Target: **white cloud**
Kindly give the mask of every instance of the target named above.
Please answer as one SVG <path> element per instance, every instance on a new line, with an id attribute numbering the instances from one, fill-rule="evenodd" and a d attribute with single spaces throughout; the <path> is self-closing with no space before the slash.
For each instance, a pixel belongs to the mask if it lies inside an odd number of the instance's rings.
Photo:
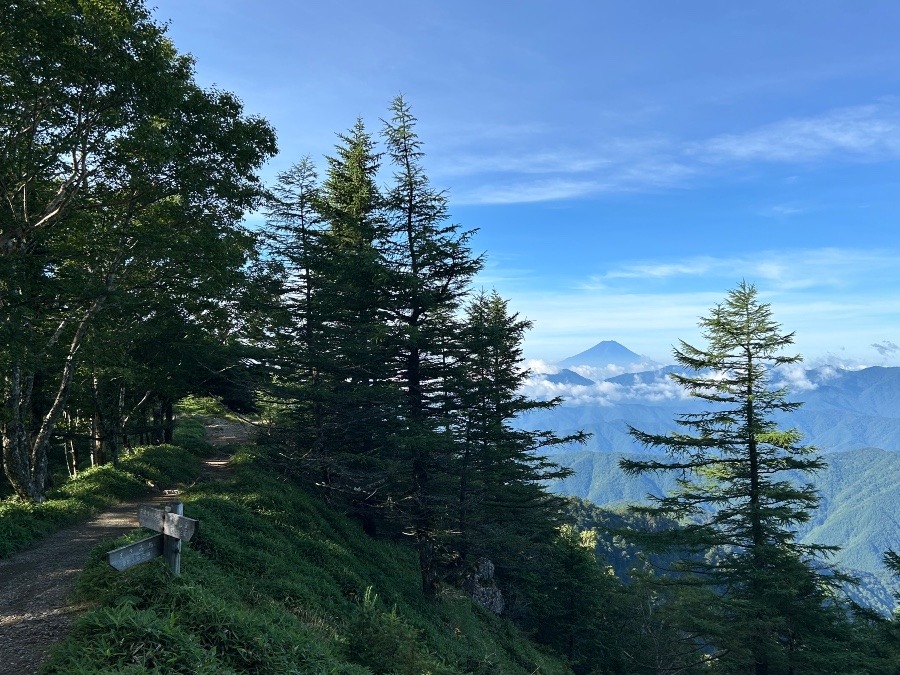
<path id="1" fill-rule="evenodd" d="M 810 371 L 801 363 L 786 365 L 777 369 L 773 376 L 772 382 L 775 387 L 785 387 L 792 392 L 798 392 L 814 390 L 824 381 L 833 377 L 837 374 L 837 368 L 827 367 L 814 371 Z"/>
<path id="2" fill-rule="evenodd" d="M 540 375 L 555 374 L 559 372 L 559 368 L 556 366 L 546 361 L 539 359 L 529 359 L 524 363 L 525 368 L 535 375 Z"/>
<path id="3" fill-rule="evenodd" d="M 878 161 L 900 159 L 900 106 L 893 100 L 876 104 L 835 109 L 816 116 L 785 119 L 755 128 L 695 141 L 679 141 L 657 137 L 605 139 L 576 148 L 553 143 L 560 130 L 523 126 L 492 138 L 476 132 L 458 139 L 437 156 L 448 158 L 429 167 L 434 175 L 451 183 L 454 204 L 504 204 L 555 201 L 605 194 L 655 190 L 689 185 L 690 180 L 724 170 L 723 165 L 766 163 L 806 164 L 836 159 L 842 161 Z M 781 218 L 801 213 L 804 209 L 790 204 L 774 205 L 763 210 L 762 215 Z"/>
<path id="4" fill-rule="evenodd" d="M 631 381 L 625 378 L 618 378 L 617 382 L 598 380 L 592 385 L 581 385 L 550 382 L 540 373 L 535 372 L 522 389 L 522 394 L 543 401 L 559 396 L 566 405 L 587 405 L 608 406 L 631 403 L 640 404 L 656 404 L 690 400 L 692 399 L 685 389 L 667 375 L 661 372 L 648 380 L 646 372 L 640 376 L 636 375 Z M 856 370 L 864 366 L 846 363 L 820 363 L 814 367 L 802 363 L 790 364 L 776 368 L 772 376 L 772 386 L 785 387 L 792 393 L 811 391 L 837 377 L 845 370 Z M 597 369 L 574 369 L 586 376 L 598 374 Z M 709 378 L 724 377 L 724 373 L 710 373 Z"/>
<path id="5" fill-rule="evenodd" d="M 614 364 L 610 364 L 603 368 L 582 365 L 570 366 L 569 369 L 581 376 L 594 381 L 598 381 L 623 374 L 627 371 L 622 367 Z"/>
<path id="6" fill-rule="evenodd" d="M 725 162 L 778 162 L 793 163 L 814 161 L 838 154 L 866 160 L 893 158 L 900 156 L 900 113 L 895 106 L 877 104 L 837 109 L 816 117 L 787 119 L 747 132 L 721 135 L 694 145 L 690 151 L 704 161 L 716 163 Z"/>
<path id="7" fill-rule="evenodd" d="M 615 404 L 632 402 L 637 403 L 658 403 L 688 398 L 684 390 L 667 376 L 661 374 L 648 383 L 637 377 L 631 382 L 611 382 L 600 380 L 591 385 L 576 385 L 550 382 L 539 375 L 533 376 L 523 388 L 523 393 L 529 397 L 544 400 L 560 396 L 568 405 L 591 405 L 610 406 Z"/>

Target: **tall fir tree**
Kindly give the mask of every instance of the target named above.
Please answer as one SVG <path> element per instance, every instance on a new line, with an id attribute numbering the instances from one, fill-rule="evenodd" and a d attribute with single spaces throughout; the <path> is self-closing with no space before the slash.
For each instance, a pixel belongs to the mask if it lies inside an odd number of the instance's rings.
<path id="1" fill-rule="evenodd" d="M 424 593 L 434 594 L 438 578 L 437 559 L 438 534 L 449 511 L 448 479 L 453 445 L 447 422 L 447 384 L 455 375 L 454 343 L 458 340 L 459 327 L 455 315 L 476 273 L 483 267 L 481 258 L 472 254 L 469 242 L 473 234 L 448 221 L 446 195 L 433 189 L 421 165 L 423 150 L 415 129 L 416 120 L 400 95 L 391 104 L 392 118 L 384 124 L 383 134 L 395 176 L 385 202 L 388 231 L 386 246 L 389 271 L 389 319 L 396 348 L 395 368 L 402 391 L 402 423 L 395 442 L 408 472 L 411 528 L 418 545 Z"/>
<path id="2" fill-rule="evenodd" d="M 270 320 L 264 334 L 256 336 L 259 344 L 268 350 L 267 360 L 272 368 L 271 394 L 287 409 L 290 432 L 288 443 L 293 455 L 304 453 L 321 460 L 324 453 L 327 403 L 323 383 L 327 363 L 326 334 L 328 317 L 324 306 L 328 260 L 324 236 L 325 224 L 317 209 L 321 200 L 317 173 L 311 160 L 307 157 L 277 176 L 277 182 L 269 194 L 266 207 L 267 225 L 268 272 L 276 282 L 274 293 L 277 299 L 270 305 Z"/>
<path id="3" fill-rule="evenodd" d="M 384 198 L 376 182 L 382 159 L 362 120 L 358 120 L 351 130 L 340 136 L 333 156 L 327 158 L 328 168 L 315 207 L 326 226 L 322 238 L 320 286 L 317 292 L 322 332 L 315 357 L 318 372 L 317 397 L 327 409 L 322 438 L 329 460 L 323 468 L 322 482 L 332 490 L 345 493 L 370 531 L 374 526 L 372 509 L 387 502 L 388 482 L 396 472 L 391 465 L 391 439 L 397 425 L 395 380 L 393 371 L 396 349 L 389 338 L 389 272 L 385 256 L 387 226 L 384 215 Z"/>
<path id="4" fill-rule="evenodd" d="M 555 538 L 563 499 L 548 492 L 547 481 L 567 476 L 572 472 L 548 460 L 542 453 L 546 448 L 586 440 L 585 434 L 579 433 L 562 437 L 547 431 L 530 431 L 514 426 L 517 416 L 532 410 L 553 408 L 561 402 L 557 399 L 543 401 L 531 399 L 520 392 L 530 373 L 523 366 L 522 341 L 532 323 L 509 311 L 508 303 L 495 292 L 482 292 L 474 296 L 466 308 L 466 321 L 463 336 L 465 374 L 461 381 L 457 421 L 458 445 L 454 470 L 458 481 L 457 526 L 458 537 L 457 550 L 463 565 L 482 555 L 504 561 L 499 567 L 509 573 L 515 568 L 527 567 L 538 546 Z"/>
<path id="5" fill-rule="evenodd" d="M 647 535 L 644 540 L 660 550 L 681 553 L 684 557 L 675 566 L 683 580 L 717 589 L 718 603 L 695 608 L 694 618 L 718 653 L 726 672 L 779 673 L 811 671 L 835 616 L 825 608 L 840 578 L 830 573 L 822 560 L 836 548 L 797 542 L 796 527 L 808 521 L 819 500 L 813 484 L 797 484 L 786 472 L 819 472 L 826 464 L 813 448 L 800 445 L 799 432 L 779 429 L 772 416 L 796 410 L 800 404 L 788 401 L 786 389 L 772 387 L 773 367 L 800 362 L 800 356 L 781 353 L 793 342 L 793 333 L 783 333 L 767 305 L 759 302 L 756 288 L 744 281 L 699 323 L 708 345 L 696 348 L 682 341 L 674 353 L 676 362 L 694 374 L 672 374 L 672 378 L 692 395 L 710 403 L 710 410 L 682 415 L 676 420 L 688 433 L 654 434 L 631 428 L 632 436 L 646 447 L 666 450 L 669 460 L 621 460 L 621 467 L 632 476 L 654 471 L 675 473 L 678 489 L 633 511 L 678 520 L 677 528 Z"/>

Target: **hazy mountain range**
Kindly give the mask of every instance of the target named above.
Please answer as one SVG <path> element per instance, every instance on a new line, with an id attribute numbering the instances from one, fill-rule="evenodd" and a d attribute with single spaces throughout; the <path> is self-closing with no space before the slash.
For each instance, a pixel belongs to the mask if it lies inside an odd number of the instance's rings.
<path id="1" fill-rule="evenodd" d="M 885 613 L 894 609 L 890 579 L 880 560 L 885 548 L 900 548 L 900 417 L 900 368 L 874 367 L 852 370 L 830 367 L 806 368 L 794 366 L 775 372 L 774 383 L 788 387 L 790 400 L 803 401 L 803 407 L 779 420 L 782 426 L 796 428 L 804 434 L 804 443 L 817 446 L 829 462 L 829 468 L 812 479 L 821 493 L 821 504 L 812 521 L 799 533 L 803 540 L 842 546 L 834 561 L 859 575 L 863 581 L 857 599 Z M 677 429 L 674 419 L 680 414 L 704 409 L 705 402 L 689 398 L 667 376 L 679 367 L 664 366 L 642 357 L 615 342 L 607 341 L 531 376 L 526 393 L 537 398 L 562 397 L 565 403 L 552 411 L 537 411 L 521 418 L 522 427 L 569 433 L 580 429 L 594 434 L 588 445 L 555 454 L 554 460 L 575 470 L 575 474 L 553 486 L 556 491 L 585 498 L 603 507 L 643 500 L 648 493 L 659 494 L 671 485 L 666 477 L 627 478 L 617 467 L 620 456 L 648 453 L 628 435 L 629 424 L 644 431 L 663 433 Z"/>

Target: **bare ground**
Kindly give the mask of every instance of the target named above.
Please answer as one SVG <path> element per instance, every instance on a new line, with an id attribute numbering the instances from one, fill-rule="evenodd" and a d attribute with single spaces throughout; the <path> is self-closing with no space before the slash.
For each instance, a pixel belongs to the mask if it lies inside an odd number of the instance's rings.
<path id="1" fill-rule="evenodd" d="M 45 538 L 34 547 L 0 562 L 0 675 L 26 675 L 37 672 L 52 645 L 66 636 L 72 623 L 87 607 L 69 602 L 78 575 L 83 568 L 92 548 L 101 542 L 119 537 L 137 527 L 137 508 L 140 503 L 161 503 L 174 501 L 178 490 L 164 490 L 150 494 L 138 501 L 120 504 L 82 523 L 57 532 Z M 207 427 L 207 438 L 214 446 L 221 447 L 250 440 L 253 434 L 251 425 L 215 418 Z M 205 460 L 201 480 L 212 480 L 227 475 L 229 455 L 223 453 Z"/>

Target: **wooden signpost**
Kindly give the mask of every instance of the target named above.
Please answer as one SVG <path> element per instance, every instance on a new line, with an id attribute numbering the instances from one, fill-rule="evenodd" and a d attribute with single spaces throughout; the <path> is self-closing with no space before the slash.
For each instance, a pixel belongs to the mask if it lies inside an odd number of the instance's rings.
<path id="1" fill-rule="evenodd" d="M 180 574 L 180 566 L 181 542 L 190 540 L 197 530 L 198 521 L 184 516 L 182 503 L 178 502 L 161 509 L 145 505 L 139 506 L 138 519 L 140 525 L 160 533 L 111 551 L 107 555 L 107 561 L 111 566 L 120 571 L 151 560 L 162 555 L 166 558 L 170 570 L 176 575 Z"/>

